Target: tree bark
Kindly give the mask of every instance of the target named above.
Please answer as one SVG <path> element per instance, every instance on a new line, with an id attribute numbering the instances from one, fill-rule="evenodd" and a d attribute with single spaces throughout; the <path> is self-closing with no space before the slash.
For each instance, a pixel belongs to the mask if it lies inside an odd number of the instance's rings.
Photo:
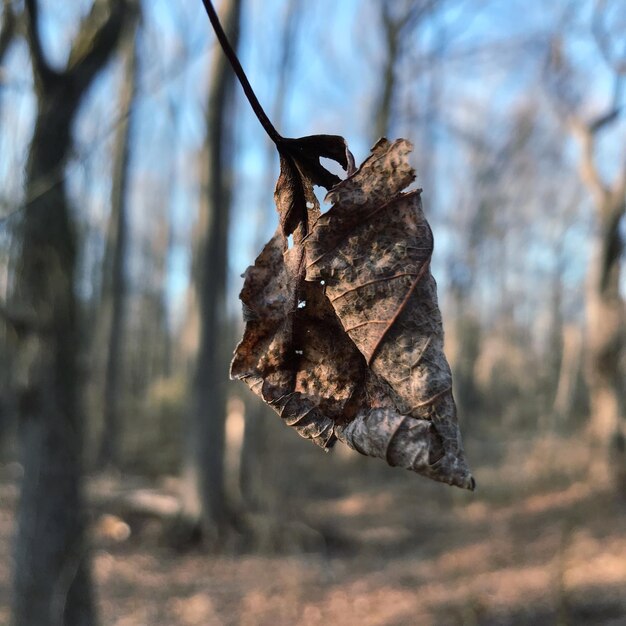
<path id="1" fill-rule="evenodd" d="M 192 390 L 192 405 L 190 411 L 189 444 L 184 471 L 186 487 L 184 498 L 185 515 L 189 518 L 196 518 L 205 539 L 217 538 L 226 527 L 228 517 L 224 481 L 224 451 L 226 406 L 227 362 L 224 356 L 225 303 L 227 274 L 229 215 L 232 185 L 230 168 L 232 136 L 231 115 L 228 105 L 234 83 L 234 77 L 221 50 L 216 47 L 211 64 L 207 110 L 207 135 L 202 166 L 205 177 L 199 223 L 200 238 L 195 252 L 194 267 L 194 282 L 199 310 L 199 344 Z M 224 0 L 221 5 L 222 23 L 233 48 L 237 47 L 242 0 Z"/>
<path id="2" fill-rule="evenodd" d="M 624 380 L 620 370 L 620 360 L 624 342 L 624 303 L 620 293 L 620 261 L 622 250 L 618 214 L 623 215 L 623 208 L 611 207 L 608 197 L 605 206 L 599 207 L 600 225 L 594 244 L 586 289 L 587 345 L 588 356 L 586 364 L 586 372 L 590 395 L 591 418 L 589 428 L 591 435 L 603 450 L 611 451 L 624 435 Z"/>
<path id="3" fill-rule="evenodd" d="M 280 489 L 274 490 L 271 481 L 265 480 L 268 471 L 267 464 L 269 460 L 267 452 L 269 445 L 266 418 L 266 408 L 260 399 L 255 396 L 246 399 L 245 424 L 240 463 L 239 490 L 242 497 L 242 505 L 247 510 L 257 510 L 268 507 L 270 503 L 275 506 L 281 506 L 276 501 L 283 493 Z M 285 14 L 279 43 L 279 57 L 276 69 L 277 75 L 275 97 L 272 109 L 271 119 L 278 129 L 282 126 L 284 119 L 284 112 L 293 71 L 293 52 L 304 14 L 302 0 L 288 0 L 284 10 Z M 266 210 L 268 205 L 273 207 L 273 186 L 275 182 L 274 162 L 277 148 L 271 141 L 266 141 L 267 153 L 265 157 L 266 169 L 264 176 L 265 185 L 267 192 L 267 202 L 264 194 L 255 220 L 257 232 L 254 242 L 254 250 L 262 250 L 266 237 L 266 224 L 269 214 Z M 274 209 L 270 217 L 274 220 Z"/>
<path id="4" fill-rule="evenodd" d="M 128 231 L 127 205 L 130 151 L 134 97 L 136 88 L 137 58 L 135 36 L 137 28 L 127 28 L 123 39 L 124 73 L 120 94 L 120 121 L 116 130 L 113 159 L 113 175 L 111 197 L 111 212 L 108 229 L 107 253 L 105 257 L 102 305 L 106 316 L 110 316 L 108 343 L 103 400 L 103 427 L 97 464 L 102 467 L 109 465 L 116 467 L 120 465 L 120 439 L 121 433 L 120 410 L 122 355 L 126 290 L 125 260 L 127 251 Z"/>
<path id="5" fill-rule="evenodd" d="M 374 131 L 372 139 L 372 144 L 389 133 L 391 124 L 393 120 L 393 106 L 397 88 L 397 78 L 396 73 L 399 63 L 403 57 L 405 44 L 413 35 L 415 30 L 426 17 L 437 5 L 440 0 L 427 0 L 398 2 L 397 0 L 380 0 L 380 17 L 383 29 L 384 62 L 381 72 L 381 85 L 380 94 L 374 110 Z"/>
<path id="6" fill-rule="evenodd" d="M 8 0 L 4 0 L 3 4 L 2 23 L 0 27 L 0 83 L 2 82 L 1 69 L 1 65 L 14 37 L 16 28 L 16 19 L 12 5 Z"/>
<path id="7" fill-rule="evenodd" d="M 625 321 L 624 302 L 620 292 L 621 259 L 623 250 L 620 223 L 626 211 L 626 162 L 609 186 L 603 181 L 596 163 L 596 139 L 599 132 L 616 120 L 619 109 L 615 109 L 587 124 L 576 118 L 570 118 L 570 126 L 581 147 L 580 175 L 592 195 L 596 214 L 596 231 L 592 240 L 592 251 L 585 292 L 587 324 L 587 353 L 585 372 L 589 390 L 591 414 L 589 424 L 589 431 L 596 449 L 591 469 L 592 476 L 600 479 L 622 476 L 626 467 L 625 446 L 624 378 L 621 369 L 621 356 L 624 343 Z"/>
<path id="8" fill-rule="evenodd" d="M 401 27 L 401 23 L 395 20 L 391 15 L 389 1 L 385 0 L 381 6 L 381 16 L 384 32 L 385 57 L 381 75 L 382 83 L 381 95 L 376 105 L 373 144 L 382 137 L 386 137 L 388 132 L 392 115 L 392 104 L 396 87 L 396 76 L 395 72 L 399 54 L 399 38 Z"/>
<path id="9" fill-rule="evenodd" d="M 10 398 L 9 384 L 11 368 L 11 363 L 9 345 L 9 331 L 7 327 L 6 320 L 0 319 L 0 461 L 3 460 L 5 443 L 14 421 Z M 3 4 L 2 21 L 0 28 L 0 93 L 2 89 L 4 79 L 3 72 L 3 61 L 15 36 L 16 24 L 16 18 L 11 4 L 8 0 L 4 0 Z M 9 265 L 10 249 L 6 261 L 2 258 L 1 262 Z M 3 302 L 6 294 L 2 293 Z"/>
<path id="10" fill-rule="evenodd" d="M 553 426 L 557 428 L 566 424 L 572 412 L 575 400 L 576 383 L 581 371 L 582 337 L 582 332 L 579 326 L 571 324 L 562 327 L 562 354 L 552 412 L 553 420 Z"/>
<path id="11" fill-rule="evenodd" d="M 48 65 L 39 38 L 37 0 L 26 0 L 27 30 L 36 84 L 37 112 L 26 172 L 26 204 L 21 229 L 21 248 L 14 300 L 33 314 L 33 323 L 22 338 L 19 355 L 20 367 L 24 374 L 19 401 L 19 436 L 21 459 L 24 470 L 18 514 L 15 553 L 13 616 L 15 626 L 91 626 L 96 620 L 92 597 L 88 551 L 84 535 L 83 507 L 80 483 L 81 471 L 82 429 L 79 399 L 77 357 L 78 328 L 74 283 L 76 256 L 76 235 L 70 215 L 64 179 L 64 168 L 71 146 L 71 128 L 77 110 L 86 91 L 116 44 L 122 24 L 125 2 L 115 2 L 106 21 L 90 31 L 88 38 L 82 30 L 74 43 L 68 69 L 60 73 Z"/>

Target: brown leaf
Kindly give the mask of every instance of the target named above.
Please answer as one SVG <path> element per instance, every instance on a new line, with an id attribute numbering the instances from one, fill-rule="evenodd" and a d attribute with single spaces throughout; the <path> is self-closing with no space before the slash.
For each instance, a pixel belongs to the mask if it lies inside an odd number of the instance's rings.
<path id="1" fill-rule="evenodd" d="M 437 302 L 436 285 L 430 270 L 433 242 L 432 233 L 422 211 L 419 191 L 403 193 L 403 189 L 415 178 L 407 159 L 411 146 L 405 139 L 391 143 L 382 139 L 374 148 L 372 154 L 355 174 L 336 186 L 327 196 L 334 204 L 330 211 L 320 217 L 305 242 L 307 261 L 307 280 L 326 282 L 326 293 L 346 332 L 364 356 L 369 367 L 390 385 L 396 409 L 400 414 L 430 422 L 442 441 L 443 455 L 439 462 L 441 479 L 470 487 L 471 476 L 465 466 L 452 391 L 451 373 L 443 351 L 443 328 Z M 348 444 L 354 443 L 349 435 L 355 431 L 355 426 L 345 431 Z M 369 451 L 360 444 L 364 452 L 377 456 L 376 445 Z M 376 422 L 375 429 L 387 428 L 388 422 Z"/>
<path id="2" fill-rule="evenodd" d="M 313 221 L 320 211 L 315 200 L 297 223 L 301 235 L 313 228 L 288 251 L 283 227 L 266 246 L 253 267 L 247 269 L 242 296 L 246 321 L 245 335 L 237 349 L 232 367 L 232 376 L 243 380 L 304 436 L 327 448 L 337 437 L 363 454 L 384 458 L 388 462 L 444 482 L 472 489 L 475 485 L 465 462 L 451 389 L 451 373 L 443 352 L 443 331 L 430 264 L 433 246 L 432 234 L 422 212 L 419 192 L 402 193 L 415 176 L 407 158 L 412 146 L 404 140 L 381 140 L 357 172 L 335 185 L 327 197 L 335 203 L 330 210 Z M 278 179 L 277 204 L 290 194 Z M 301 171 L 298 175 L 312 194 L 313 179 Z"/>
<path id="3" fill-rule="evenodd" d="M 382 457 L 391 465 L 400 465 L 428 474 L 428 467 L 442 457 L 441 442 L 431 424 L 424 420 L 406 419 L 396 411 L 388 385 L 369 371 L 362 355 L 346 335 L 319 283 L 308 282 L 301 285 L 302 291 L 301 309 L 293 306 L 295 284 L 293 270 L 298 264 L 296 247 L 286 251 L 286 239 L 278 232 L 266 246 L 253 267 L 248 269 L 242 294 L 246 323 L 244 338 L 237 349 L 231 370 L 232 376 L 243 380 L 291 426 L 303 436 L 325 448 L 332 447 L 337 434 L 362 453 Z"/>
<path id="4" fill-rule="evenodd" d="M 274 196 L 279 215 L 280 224 L 283 235 L 288 236 L 294 232 L 299 225 L 303 225 L 303 230 L 296 238 L 297 242 L 308 232 L 307 225 L 318 216 L 319 210 L 313 189 L 314 185 L 323 186 L 328 190 L 340 182 L 340 178 L 326 170 L 321 164 L 319 158 L 324 157 L 337 161 L 349 173 L 353 166 L 353 159 L 343 138 L 335 135 L 315 135 L 295 139 L 291 138 L 282 138 L 277 146 L 280 157 L 280 173 Z M 317 212 L 311 210 L 311 205 L 317 206 Z"/>
<path id="5" fill-rule="evenodd" d="M 360 373 L 364 367 L 363 358 L 344 333 L 320 285 L 298 280 L 298 269 L 302 259 L 302 249 L 297 247 L 287 250 L 285 237 L 278 231 L 264 249 L 254 265 L 246 270 L 244 287 L 240 296 L 243 302 L 246 325 L 244 336 L 236 351 L 231 368 L 231 376 L 244 380 L 254 392 L 277 411 L 289 426 L 293 426 L 303 436 L 323 447 L 330 447 L 335 440 L 334 431 L 335 422 L 341 421 L 344 410 L 360 381 Z"/>

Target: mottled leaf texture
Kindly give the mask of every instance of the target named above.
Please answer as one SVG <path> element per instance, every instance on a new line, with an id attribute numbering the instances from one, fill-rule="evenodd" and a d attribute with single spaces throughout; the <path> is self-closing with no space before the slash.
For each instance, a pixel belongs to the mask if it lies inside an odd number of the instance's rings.
<path id="1" fill-rule="evenodd" d="M 319 160 L 300 158 L 293 175 L 303 190 L 305 209 L 298 218 L 286 218 L 293 195 L 283 170 L 275 191 L 282 225 L 246 273 L 242 296 L 246 328 L 232 365 L 232 376 L 241 379 L 303 436 L 327 449 L 338 439 L 365 455 L 383 458 L 391 465 L 403 467 L 443 482 L 473 490 L 475 484 L 465 460 L 452 392 L 451 372 L 443 352 L 443 330 L 430 263 L 433 247 L 432 233 L 421 209 L 420 191 L 403 191 L 416 177 L 407 160 L 412 146 L 405 140 L 377 142 L 370 157 L 354 173 L 342 138 L 316 145 L 317 138 L 304 138 L 315 145 L 309 154 L 334 157 L 351 173 L 345 180 L 336 182 L 318 170 Z M 333 185 L 327 197 L 334 206 L 320 217 L 313 184 Z M 292 248 L 287 248 L 288 223 L 301 234 Z"/>

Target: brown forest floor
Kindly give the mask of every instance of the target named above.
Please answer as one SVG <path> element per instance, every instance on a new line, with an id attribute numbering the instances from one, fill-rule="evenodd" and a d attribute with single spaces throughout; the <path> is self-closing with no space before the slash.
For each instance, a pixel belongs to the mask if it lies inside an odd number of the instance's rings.
<path id="1" fill-rule="evenodd" d="M 583 480 L 585 451 L 580 443 L 555 439 L 514 445 L 498 460 L 489 463 L 478 445 L 470 446 L 470 457 L 485 461 L 476 471 L 479 489 L 474 495 L 425 481 L 400 470 L 369 468 L 373 460 L 347 461 L 338 456 L 314 459 L 312 469 L 324 467 L 317 481 L 334 481 L 335 488 L 321 488 L 311 479 L 293 492 L 278 525 L 281 547 L 280 553 L 210 556 L 193 549 L 178 551 L 166 546 L 150 523 L 121 542 L 96 533 L 95 568 L 102 626 L 318 625 L 401 625 L 626 624 L 626 508 L 609 489 Z M 10 540 L 17 489 L 6 468 L 0 475 L 0 624 L 9 624 Z M 95 480 L 90 491 L 99 489 Z"/>

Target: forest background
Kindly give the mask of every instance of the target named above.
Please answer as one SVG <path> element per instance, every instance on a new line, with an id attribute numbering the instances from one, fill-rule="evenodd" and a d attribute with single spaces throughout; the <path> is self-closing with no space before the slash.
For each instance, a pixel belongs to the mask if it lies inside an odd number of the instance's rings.
<path id="1" fill-rule="evenodd" d="M 240 276 L 278 225 L 272 196 L 279 162 L 217 45 L 201 2 L 3 0 L 0 41 L 0 623 L 13 623 L 121 624 L 490 624 L 617 623 L 626 618 L 626 522 L 626 384 L 624 251 L 626 192 L 626 13 L 620 0 L 533 2 L 490 0 L 318 0 L 221 0 L 222 20 L 261 102 L 283 136 L 341 133 L 360 163 L 380 136 L 408 138 L 415 146 L 412 158 L 436 241 L 433 261 L 466 449 L 479 487 L 475 495 L 454 490 L 338 447 L 328 455 L 301 439 L 228 375 L 229 358 L 241 334 Z"/>

